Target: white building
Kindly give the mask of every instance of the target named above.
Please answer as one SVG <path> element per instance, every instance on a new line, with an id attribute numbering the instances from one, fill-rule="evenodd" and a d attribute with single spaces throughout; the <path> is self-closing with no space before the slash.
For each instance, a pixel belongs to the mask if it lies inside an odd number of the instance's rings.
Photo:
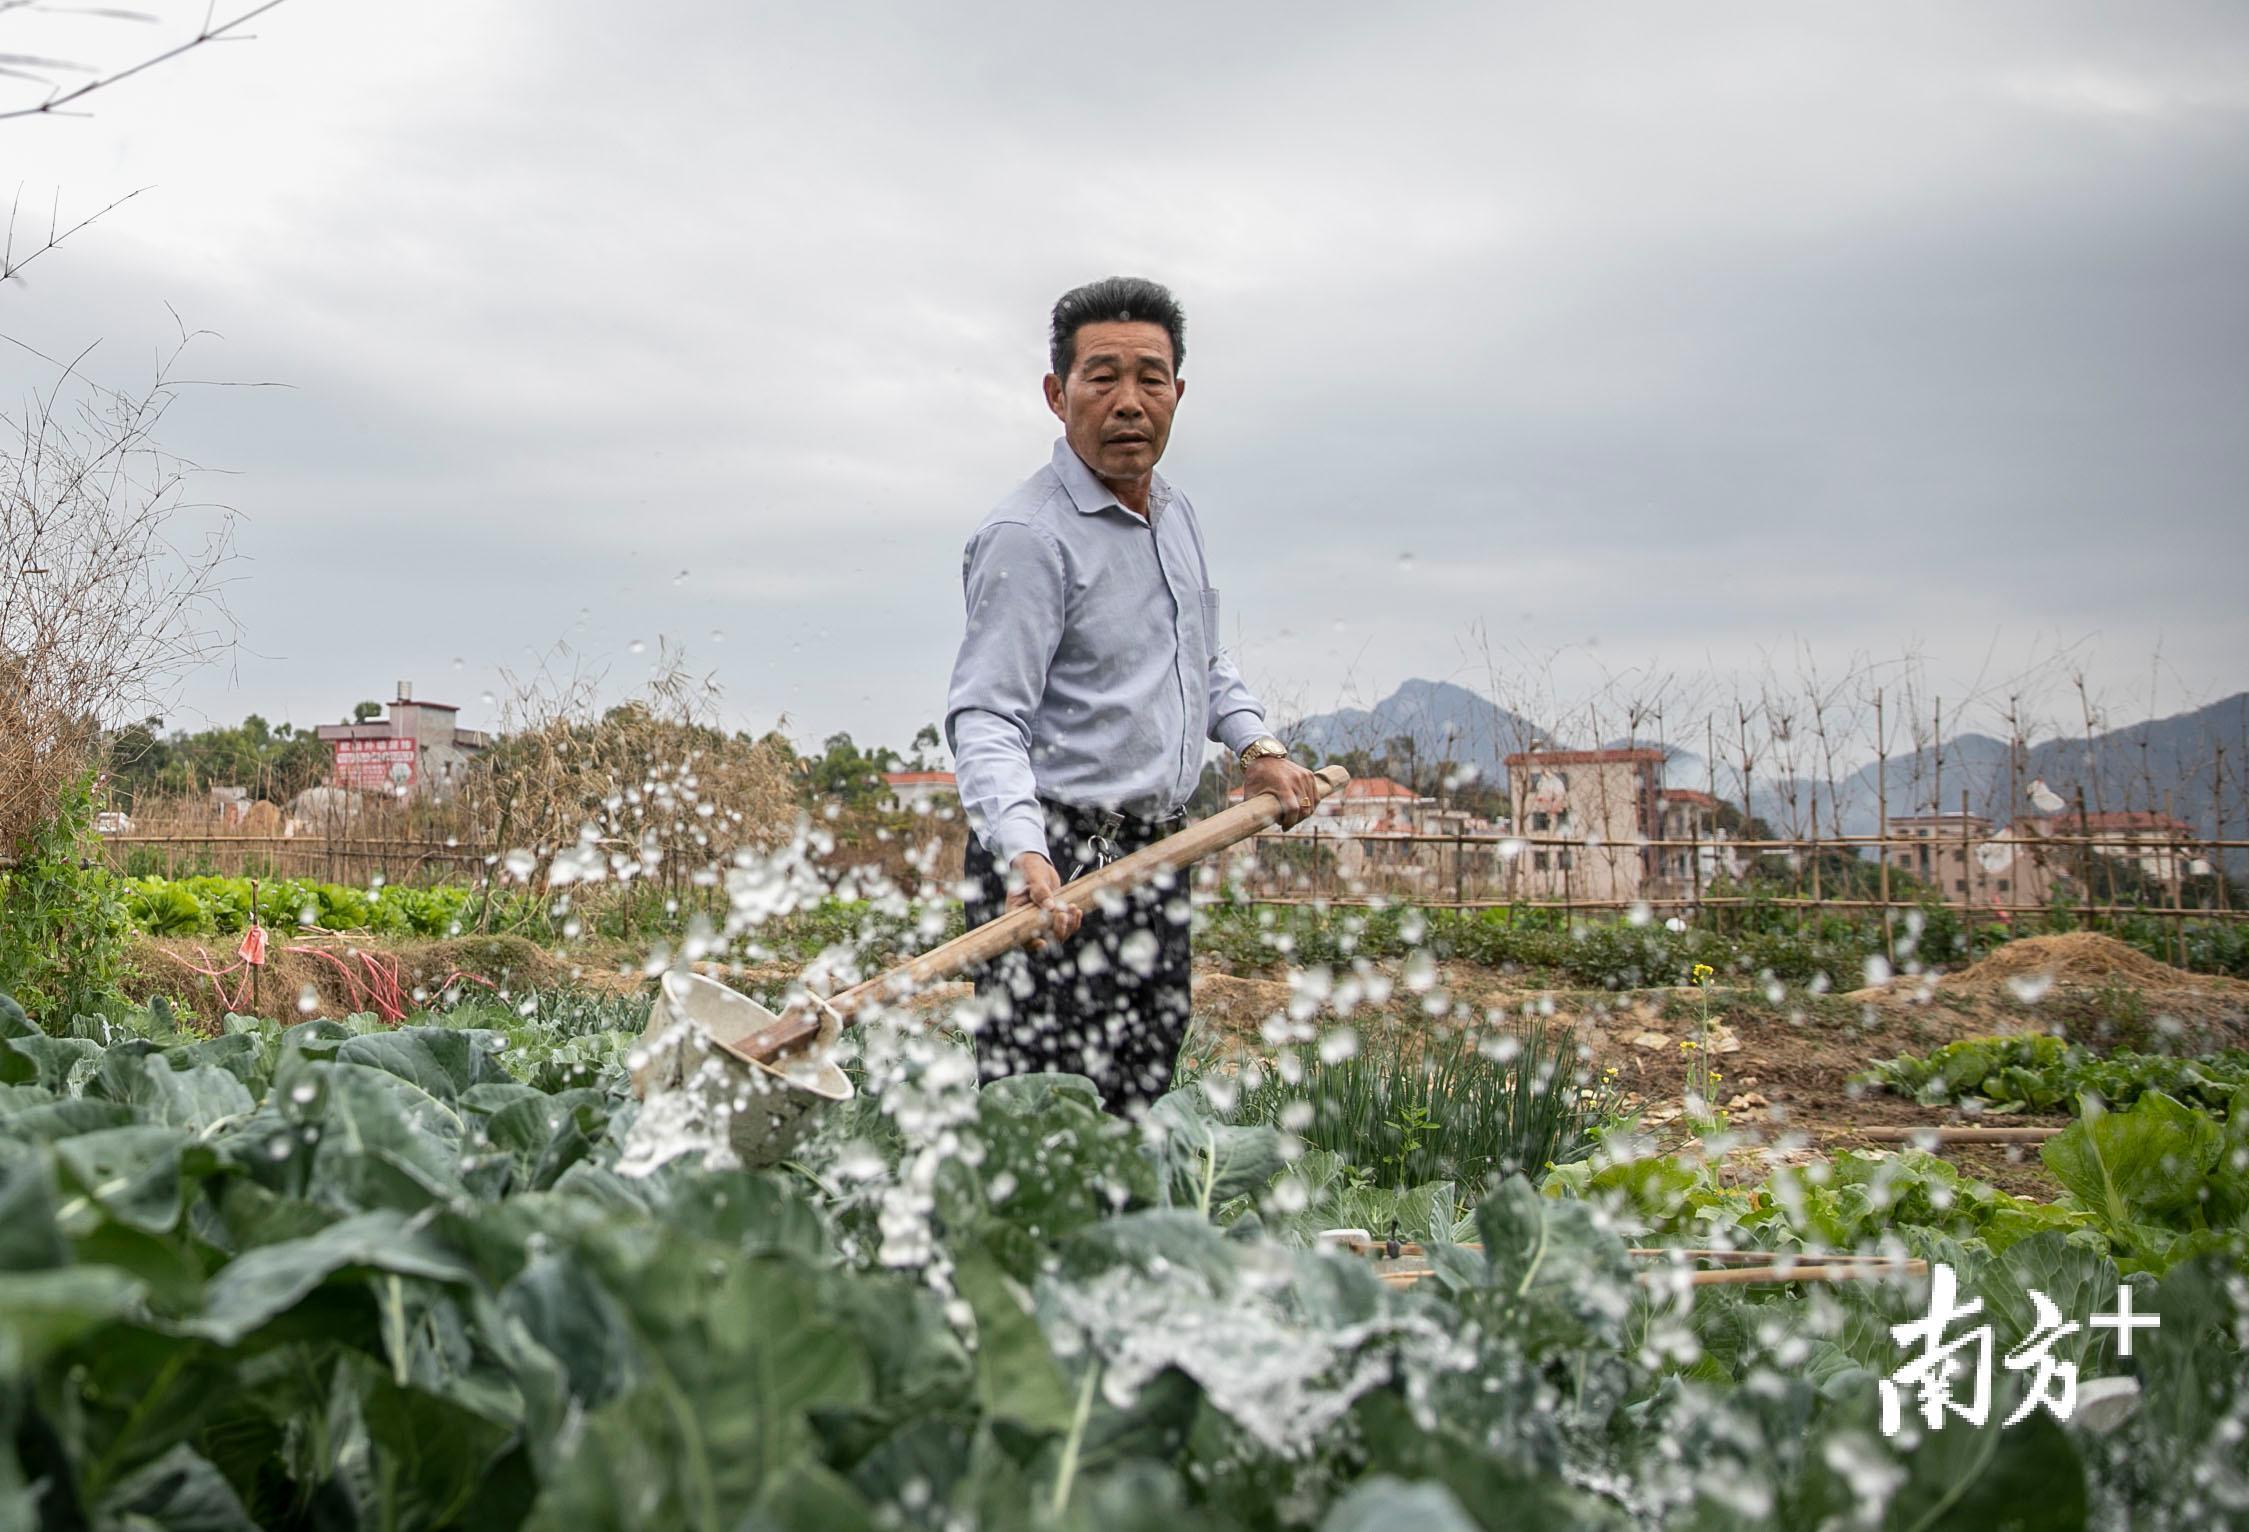
<path id="1" fill-rule="evenodd" d="M 890 791 L 892 805 L 895 809 L 918 813 L 934 813 L 947 808 L 958 809 L 958 793 L 954 772 L 940 771 L 908 771 L 884 773 L 884 780 Z"/>
<path id="2" fill-rule="evenodd" d="M 1511 896 L 1532 899 L 1630 900 L 1640 898 L 1655 875 L 1654 853 L 1644 845 L 1661 826 L 1660 785 L 1664 756 L 1660 749 L 1634 748 L 1588 750 L 1537 750 L 1507 756 L 1513 822 L 1530 845 L 1511 865 Z"/>

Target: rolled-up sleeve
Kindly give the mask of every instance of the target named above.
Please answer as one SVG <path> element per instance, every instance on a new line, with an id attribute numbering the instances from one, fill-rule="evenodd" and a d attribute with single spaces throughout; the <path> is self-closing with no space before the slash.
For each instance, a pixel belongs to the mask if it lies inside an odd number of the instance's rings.
<path id="1" fill-rule="evenodd" d="M 1269 732 L 1263 704 L 1246 686 L 1230 653 L 1221 647 L 1214 649 L 1214 657 L 1208 670 L 1209 738 L 1236 755 L 1246 746 Z"/>
<path id="2" fill-rule="evenodd" d="M 957 787 L 971 826 L 1002 867 L 1027 850 L 1049 855 L 1043 811 L 1038 804 L 1031 752 L 1035 720 L 1064 627 L 1067 572 L 1059 546 L 1044 531 L 1018 522 L 999 522 L 984 527 L 969 541 L 964 560 L 966 628 L 950 683 L 945 735 L 955 758 Z"/>

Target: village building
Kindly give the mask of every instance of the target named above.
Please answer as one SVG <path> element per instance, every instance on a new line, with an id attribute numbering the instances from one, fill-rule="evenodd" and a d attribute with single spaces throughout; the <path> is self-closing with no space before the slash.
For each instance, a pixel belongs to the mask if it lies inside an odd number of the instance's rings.
<path id="1" fill-rule="evenodd" d="M 413 699 L 411 684 L 401 680 L 386 717 L 373 721 L 319 725 L 316 732 L 332 751 L 330 785 L 336 789 L 404 798 L 446 799 L 456 791 L 471 761 L 490 745 L 486 733 L 457 727 L 457 706 Z"/>
<path id="2" fill-rule="evenodd" d="M 896 810 L 925 814 L 958 807 L 958 793 L 955 775 L 949 770 L 887 772 L 882 775 L 889 792 L 891 807 Z"/>
<path id="3" fill-rule="evenodd" d="M 1882 856 L 1893 868 L 1914 877 L 1949 902 L 1999 907 L 2045 903 L 2054 884 L 2049 849 L 2036 845 L 2037 835 L 2016 826 L 1997 831 L 1988 816 L 1945 810 L 1928 814 L 1893 817 L 1888 821 L 1891 844 L 1882 847 Z"/>
<path id="4" fill-rule="evenodd" d="M 1660 799 L 1664 753 L 1656 748 L 1633 747 L 1589 750 L 1535 750 L 1506 756 L 1513 823 L 1527 846 L 1509 865 L 1509 897 L 1530 900 L 1630 901 L 1646 896 L 1656 876 L 1655 852 L 1644 844 L 1661 822 Z"/>
<path id="5" fill-rule="evenodd" d="M 2090 839 L 2094 855 L 2134 865 L 2149 878 L 2166 883 L 2176 878 L 2195 875 L 2195 868 L 2210 857 L 2194 827 L 2172 815 L 2142 811 L 2113 811 L 2079 816 L 2070 812 L 2025 820 L 2026 831 L 2041 838 Z M 2049 858 L 2066 864 L 2081 853 L 2078 845 L 2049 848 Z"/>
<path id="6" fill-rule="evenodd" d="M 1733 837 L 1718 824 L 1720 800 L 1709 793 L 1697 790 L 1664 788 L 1658 792 L 1658 824 L 1653 839 L 1665 843 L 1655 856 L 1657 882 L 1664 897 L 1685 897 L 1722 879 L 1740 880 L 1744 870 L 1743 856 L 1731 845 Z"/>

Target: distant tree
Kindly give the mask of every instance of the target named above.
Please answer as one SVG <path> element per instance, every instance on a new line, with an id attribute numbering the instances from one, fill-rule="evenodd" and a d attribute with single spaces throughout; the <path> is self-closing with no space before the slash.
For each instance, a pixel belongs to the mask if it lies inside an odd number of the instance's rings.
<path id="1" fill-rule="evenodd" d="M 327 779 L 331 766 L 329 749 L 315 734 L 301 734 L 288 724 L 273 725 L 254 713 L 237 726 L 158 736 L 162 720 L 152 717 L 110 732 L 104 739 L 110 799 L 129 811 L 147 797 L 197 795 L 216 785 L 244 786 L 259 797 L 282 801 Z"/>
<path id="2" fill-rule="evenodd" d="M 884 746 L 862 751 L 847 732 L 838 732 L 823 741 L 823 754 L 799 761 L 803 795 L 809 806 L 833 802 L 850 809 L 879 803 L 889 792 L 883 773 L 899 769 L 900 763 L 896 753 Z"/>
<path id="3" fill-rule="evenodd" d="M 364 724 L 378 719 L 383 711 L 382 705 L 375 701 L 367 700 L 356 703 L 352 711 L 352 722 L 356 724 Z"/>
<path id="4" fill-rule="evenodd" d="M 921 727 L 913 737 L 910 770 L 923 771 L 935 770 L 942 741 L 937 726 L 932 722 Z"/>
<path id="5" fill-rule="evenodd" d="M 1411 789 L 1418 795 L 1423 791 L 1419 776 L 1418 746 L 1415 737 L 1409 733 L 1391 737 L 1384 743 L 1384 763 L 1387 768 L 1384 773 Z"/>

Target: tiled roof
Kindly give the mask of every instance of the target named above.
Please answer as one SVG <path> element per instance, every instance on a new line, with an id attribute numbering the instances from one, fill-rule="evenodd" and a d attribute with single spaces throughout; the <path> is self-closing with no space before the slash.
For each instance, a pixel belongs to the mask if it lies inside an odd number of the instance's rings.
<path id="1" fill-rule="evenodd" d="M 2082 822 L 2087 828 L 2099 830 L 2144 830 L 2186 835 L 2195 834 L 2192 826 L 2172 816 L 2145 811 L 2113 811 L 2085 815 Z M 2040 817 L 2037 823 L 2065 833 L 2081 823 L 2076 813 L 2065 813 Z"/>

